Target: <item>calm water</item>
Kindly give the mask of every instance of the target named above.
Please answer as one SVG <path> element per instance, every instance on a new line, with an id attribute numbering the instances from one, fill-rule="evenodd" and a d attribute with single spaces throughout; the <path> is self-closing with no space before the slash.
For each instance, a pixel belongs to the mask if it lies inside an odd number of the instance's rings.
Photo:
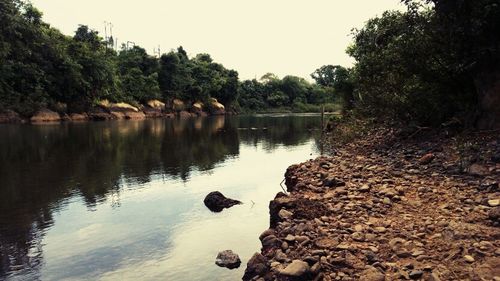
<path id="1" fill-rule="evenodd" d="M 294 116 L 211 117 L 192 120 L 157 120 L 47 125 L 0 125 L 0 280 L 240 280 L 247 261 L 260 247 L 258 236 L 269 224 L 268 203 L 281 189 L 279 185 L 287 166 L 316 156 L 319 152 L 318 139 L 319 116 Z M 219 213 L 211 213 L 203 204 L 204 195 L 216 190 L 245 203 Z M 242 266 L 235 270 L 219 268 L 214 263 L 217 252 L 230 248 L 241 256 Z"/>

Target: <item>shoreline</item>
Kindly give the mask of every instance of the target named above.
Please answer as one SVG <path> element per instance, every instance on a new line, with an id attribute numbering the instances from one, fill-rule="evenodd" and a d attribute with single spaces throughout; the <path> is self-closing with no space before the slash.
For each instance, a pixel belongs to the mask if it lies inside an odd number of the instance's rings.
<path id="1" fill-rule="evenodd" d="M 87 112 L 77 113 L 60 113 L 46 109 L 42 109 L 31 117 L 21 117 L 18 113 L 9 110 L 0 114 L 0 124 L 35 124 L 56 123 L 79 122 L 111 121 L 114 120 L 131 120 L 162 119 L 171 119 L 178 118 L 182 119 L 213 116 L 236 115 L 235 113 L 225 112 L 220 112 L 212 114 L 203 111 L 195 112 L 184 111 L 174 112 L 166 112 L 159 110 L 120 111 L 106 111 L 102 109 Z"/>
<path id="2" fill-rule="evenodd" d="M 270 203 L 270 228 L 260 235 L 262 247 L 248 262 L 243 280 L 374 280 L 500 280 L 500 205 L 500 138 L 495 132 L 468 135 L 464 138 L 424 132 L 413 139 L 401 138 L 391 130 L 381 130 L 336 149 L 333 156 L 324 156 L 288 167 L 285 175 L 288 194 L 281 192 Z M 464 144 L 471 147 L 464 150 Z"/>

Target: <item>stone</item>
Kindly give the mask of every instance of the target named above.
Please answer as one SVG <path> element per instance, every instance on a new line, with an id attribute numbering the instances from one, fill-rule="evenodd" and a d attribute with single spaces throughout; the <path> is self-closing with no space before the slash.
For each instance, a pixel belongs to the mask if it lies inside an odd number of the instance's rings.
<path id="1" fill-rule="evenodd" d="M 292 263 L 291 263 L 278 273 L 282 274 L 281 275 L 293 277 L 301 277 L 308 273 L 310 270 L 309 264 L 306 262 L 299 260 L 293 260 Z"/>
<path id="2" fill-rule="evenodd" d="M 83 121 L 87 121 L 89 118 L 89 116 L 85 113 L 71 113 L 69 116 L 70 120 L 76 122 Z"/>
<path id="3" fill-rule="evenodd" d="M 360 280 L 369 281 L 385 281 L 386 279 L 384 274 L 374 267 L 370 266 L 369 266 L 361 273 L 359 281 Z"/>
<path id="4" fill-rule="evenodd" d="M 500 207 L 494 207 L 488 211 L 488 216 L 490 220 L 496 221 L 500 221 Z"/>
<path id="5" fill-rule="evenodd" d="M 285 238 L 284 240 L 290 242 L 296 241 L 295 240 L 295 236 L 294 236 L 290 234 L 288 234 Z"/>
<path id="6" fill-rule="evenodd" d="M 230 269 L 238 268 L 240 266 L 241 262 L 239 256 L 232 251 L 230 250 L 224 250 L 226 251 L 219 252 L 217 256 L 215 261 L 216 265 Z"/>
<path id="7" fill-rule="evenodd" d="M 221 193 L 217 191 L 209 193 L 205 198 L 204 201 L 205 206 L 213 212 L 220 212 L 225 208 L 229 208 L 235 205 L 242 204 L 240 201 L 228 198 L 227 198 Z"/>
<path id="8" fill-rule="evenodd" d="M 274 235 L 275 233 L 274 229 L 269 229 L 265 230 L 259 237 L 259 241 L 260 239 L 261 241 L 266 237 L 270 235 Z"/>
<path id="9" fill-rule="evenodd" d="M 18 113 L 15 112 L 11 110 L 7 110 L 3 111 L 0 111 L 0 124 L 3 123 L 17 123 L 22 121 L 22 120 Z"/>
<path id="10" fill-rule="evenodd" d="M 500 205 L 500 199 L 494 199 L 492 200 L 488 200 L 488 205 L 491 207 L 496 207 Z"/>
<path id="11" fill-rule="evenodd" d="M 262 276 L 267 272 L 269 268 L 267 264 L 267 260 L 263 255 L 259 253 L 255 253 L 249 261 L 248 261 L 246 269 L 243 278 L 243 280 L 250 280 L 257 276 Z"/>
<path id="12" fill-rule="evenodd" d="M 468 262 L 469 263 L 473 263 L 475 260 L 473 256 L 469 255 L 465 255 L 464 258 L 464 260 Z"/>
<path id="13" fill-rule="evenodd" d="M 412 270 L 409 274 L 409 278 L 414 279 L 412 280 L 420 279 L 424 273 L 423 271 L 419 270 Z"/>
<path id="14" fill-rule="evenodd" d="M 263 237 L 262 244 L 263 248 L 268 248 L 278 246 L 280 242 L 275 235 L 269 235 L 264 238 Z"/>
<path id="15" fill-rule="evenodd" d="M 320 248 L 330 248 L 328 249 L 334 248 L 339 245 L 339 241 L 331 238 L 322 238 L 315 241 L 315 245 Z"/>
<path id="16" fill-rule="evenodd" d="M 292 218 L 293 214 L 293 213 L 284 209 L 281 209 L 278 214 L 278 216 L 282 219 L 288 219 Z"/>
<path id="17" fill-rule="evenodd" d="M 344 182 L 333 177 L 331 177 L 324 180 L 323 181 L 323 186 L 328 187 L 334 187 L 345 186 L 345 182 Z"/>
<path id="18" fill-rule="evenodd" d="M 33 115 L 30 119 L 31 123 L 51 122 L 60 122 L 61 118 L 59 114 L 50 110 L 46 109 L 41 109 Z"/>
<path id="19" fill-rule="evenodd" d="M 435 156 L 433 155 L 435 154 L 430 153 L 426 154 L 419 159 L 419 164 L 426 165 L 430 163 L 434 160 Z"/>
<path id="20" fill-rule="evenodd" d="M 475 163 L 471 165 L 468 170 L 468 173 L 475 176 L 484 176 L 489 174 L 489 172 L 488 168 L 483 165 Z"/>

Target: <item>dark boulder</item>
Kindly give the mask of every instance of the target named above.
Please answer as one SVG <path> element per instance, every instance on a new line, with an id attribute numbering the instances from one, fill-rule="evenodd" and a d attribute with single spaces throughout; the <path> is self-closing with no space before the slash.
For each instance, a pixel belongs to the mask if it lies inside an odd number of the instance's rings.
<path id="1" fill-rule="evenodd" d="M 248 261 L 244 276 L 243 275 L 243 280 L 255 280 L 254 278 L 257 276 L 264 276 L 269 270 L 268 262 L 266 258 L 261 254 L 259 253 L 255 253 L 249 261 Z"/>
<path id="2" fill-rule="evenodd" d="M 219 252 L 217 256 L 215 261 L 216 265 L 220 266 L 221 267 L 225 267 L 229 269 L 234 269 L 239 267 L 241 263 L 239 256 L 232 251 L 230 250 L 224 250 L 226 251 Z"/>
<path id="3" fill-rule="evenodd" d="M 220 212 L 225 208 L 229 208 L 233 206 L 238 204 L 242 204 L 240 201 L 228 198 L 227 198 L 221 193 L 217 191 L 209 193 L 205 198 L 204 201 L 205 206 L 214 212 Z"/>

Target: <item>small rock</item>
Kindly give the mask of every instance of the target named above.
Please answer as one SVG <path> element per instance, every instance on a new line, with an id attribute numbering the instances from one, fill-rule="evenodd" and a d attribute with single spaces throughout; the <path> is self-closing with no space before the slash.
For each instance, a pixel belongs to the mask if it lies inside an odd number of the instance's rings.
<path id="1" fill-rule="evenodd" d="M 488 200 L 488 205 L 491 207 L 496 207 L 500 205 L 500 199 L 494 199 L 492 200 Z"/>
<path id="2" fill-rule="evenodd" d="M 464 258 L 464 260 L 470 263 L 473 263 L 475 261 L 474 257 L 473 257 L 470 255 L 465 255 Z"/>
<path id="3" fill-rule="evenodd" d="M 278 214 L 281 219 L 288 219 L 292 218 L 293 214 L 293 213 L 284 209 L 281 209 Z"/>
<path id="4" fill-rule="evenodd" d="M 494 221 L 500 221 L 500 207 L 493 207 L 490 211 L 489 209 L 488 216 L 489 218 Z"/>
<path id="5" fill-rule="evenodd" d="M 359 191 L 364 192 L 368 192 L 370 190 L 370 186 L 368 184 L 364 184 L 360 189 L 359 187 Z"/>
<path id="6" fill-rule="evenodd" d="M 221 252 L 217 255 L 215 263 L 219 266 L 221 267 L 225 267 L 231 269 L 237 268 L 240 266 L 241 262 L 239 256 L 230 250 L 226 250 Z"/>
<path id="7" fill-rule="evenodd" d="M 280 271 L 280 274 L 283 275 L 293 277 L 300 277 L 304 275 L 310 271 L 310 267 L 309 267 L 308 263 L 300 260 L 293 260 L 291 264 L 290 264 L 284 269 Z"/>
<path id="8" fill-rule="evenodd" d="M 475 163 L 470 166 L 468 171 L 469 173 L 469 174 L 477 176 L 484 176 L 489 174 L 489 172 L 488 168 L 482 165 Z"/>
<path id="9" fill-rule="evenodd" d="M 409 277 L 414 280 L 419 279 L 422 277 L 423 273 L 423 271 L 419 270 L 413 270 L 409 273 Z"/>
<path id="10" fill-rule="evenodd" d="M 360 280 L 369 281 L 385 281 L 385 274 L 382 273 L 374 267 L 370 266 L 369 266 L 361 273 L 359 281 Z"/>
<path id="11" fill-rule="evenodd" d="M 419 159 L 419 163 L 423 165 L 425 165 L 431 163 L 434 159 L 435 158 L 434 154 L 430 153 L 429 153 L 427 154 L 426 154 Z"/>

